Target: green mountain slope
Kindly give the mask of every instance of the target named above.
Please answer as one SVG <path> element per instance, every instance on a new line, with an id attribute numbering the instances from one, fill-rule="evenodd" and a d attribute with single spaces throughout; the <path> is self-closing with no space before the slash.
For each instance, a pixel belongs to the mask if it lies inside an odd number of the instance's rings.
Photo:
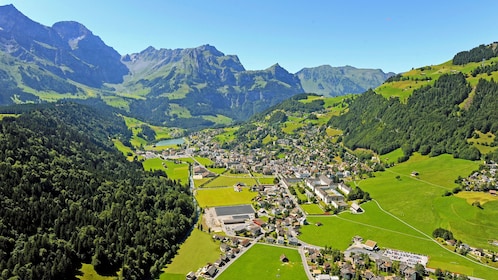
<path id="1" fill-rule="evenodd" d="M 344 143 L 351 148 L 369 148 L 381 154 L 389 152 L 397 148 L 403 148 L 405 159 L 415 150 L 423 154 L 438 155 L 444 153 L 449 153 L 456 157 L 476 160 L 481 157 L 481 151 L 467 139 L 482 133 L 490 133 L 494 135 L 498 133 L 497 97 L 498 85 L 493 78 L 498 76 L 494 67 L 498 58 L 491 57 L 485 52 L 480 52 L 484 56 L 476 58 L 479 62 L 468 62 L 457 66 L 451 61 L 441 65 L 424 67 L 393 77 L 374 91 L 370 91 L 358 97 L 350 107 L 349 112 L 331 120 L 330 124 L 345 131 Z M 496 53 L 495 44 L 486 46 L 492 53 Z M 487 156 L 496 159 L 496 151 Z M 453 58 L 459 61 L 460 53 Z M 495 146 L 498 144 L 495 140 L 490 146 Z"/>

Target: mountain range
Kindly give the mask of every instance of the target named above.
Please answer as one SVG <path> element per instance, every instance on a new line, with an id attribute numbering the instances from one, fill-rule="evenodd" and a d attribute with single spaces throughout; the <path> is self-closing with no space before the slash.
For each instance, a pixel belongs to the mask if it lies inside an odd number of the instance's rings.
<path id="1" fill-rule="evenodd" d="M 246 70 L 236 55 L 226 55 L 210 45 L 183 49 L 157 49 L 150 47 L 138 53 L 121 55 L 83 25 L 73 21 L 56 22 L 51 28 L 38 23 L 25 16 L 12 5 L 0 6 L 0 86 L 4 89 L 0 93 L 0 105 L 16 103 L 54 101 L 62 99 L 85 100 L 92 99 L 90 103 L 103 102 L 133 116 L 155 124 L 193 128 L 243 120 L 298 93 L 310 92 L 331 96 L 359 93 L 378 86 L 393 74 L 377 69 L 357 69 L 351 66 L 341 67 L 322 66 L 315 68 L 306 68 L 293 75 L 277 64 L 263 70 L 251 71 Z"/>

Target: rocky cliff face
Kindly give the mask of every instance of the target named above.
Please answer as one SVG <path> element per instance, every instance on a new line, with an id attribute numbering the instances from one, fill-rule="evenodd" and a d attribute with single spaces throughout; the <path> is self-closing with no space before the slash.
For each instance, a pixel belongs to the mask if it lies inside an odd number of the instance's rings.
<path id="1" fill-rule="evenodd" d="M 12 5 L 0 6 L 0 50 L 24 62 L 31 63 L 63 79 L 69 79 L 93 87 L 100 87 L 104 83 L 119 83 L 123 81 L 122 76 L 128 73 L 128 69 L 120 60 L 121 56 L 115 50 L 108 46 L 98 37 L 94 35 L 81 24 L 74 22 L 63 22 L 57 23 L 52 27 L 47 27 L 33 21 L 25 16 Z"/>

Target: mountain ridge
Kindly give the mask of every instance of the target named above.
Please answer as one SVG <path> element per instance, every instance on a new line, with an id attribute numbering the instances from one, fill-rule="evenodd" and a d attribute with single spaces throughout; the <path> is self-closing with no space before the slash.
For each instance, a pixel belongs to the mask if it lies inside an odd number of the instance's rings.
<path id="1" fill-rule="evenodd" d="M 149 47 L 136 53 L 122 55 L 82 24 L 74 21 L 55 22 L 50 28 L 30 19 L 12 5 L 0 6 L 0 52 L 1 82 L 7 90 L 0 93 L 2 104 L 54 101 L 62 99 L 83 99 L 98 97 L 110 106 L 117 107 L 142 120 L 161 125 L 184 126 L 188 119 L 206 126 L 225 123 L 227 118 L 232 121 L 244 120 L 252 115 L 295 95 L 318 87 L 311 81 L 306 81 L 307 88 L 303 87 L 303 82 L 297 74 L 290 73 L 277 63 L 263 70 L 246 70 L 237 55 L 227 55 L 208 44 L 193 48 L 169 49 Z M 338 95 L 348 93 L 363 93 L 365 85 L 356 85 L 354 79 L 346 77 L 348 86 L 341 86 L 341 92 L 324 91 L 324 95 Z M 378 84 L 369 84 L 372 88 Z"/>

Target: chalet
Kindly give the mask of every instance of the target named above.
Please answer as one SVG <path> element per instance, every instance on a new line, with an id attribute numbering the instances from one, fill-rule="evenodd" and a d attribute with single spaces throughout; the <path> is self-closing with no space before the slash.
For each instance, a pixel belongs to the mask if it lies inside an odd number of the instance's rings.
<path id="1" fill-rule="evenodd" d="M 350 208 L 351 212 L 355 214 L 363 213 L 364 212 L 362 208 L 355 202 L 353 202 Z"/>
<path id="2" fill-rule="evenodd" d="M 240 244 L 244 247 L 248 247 L 250 244 L 251 243 L 249 239 L 244 239 Z"/>

